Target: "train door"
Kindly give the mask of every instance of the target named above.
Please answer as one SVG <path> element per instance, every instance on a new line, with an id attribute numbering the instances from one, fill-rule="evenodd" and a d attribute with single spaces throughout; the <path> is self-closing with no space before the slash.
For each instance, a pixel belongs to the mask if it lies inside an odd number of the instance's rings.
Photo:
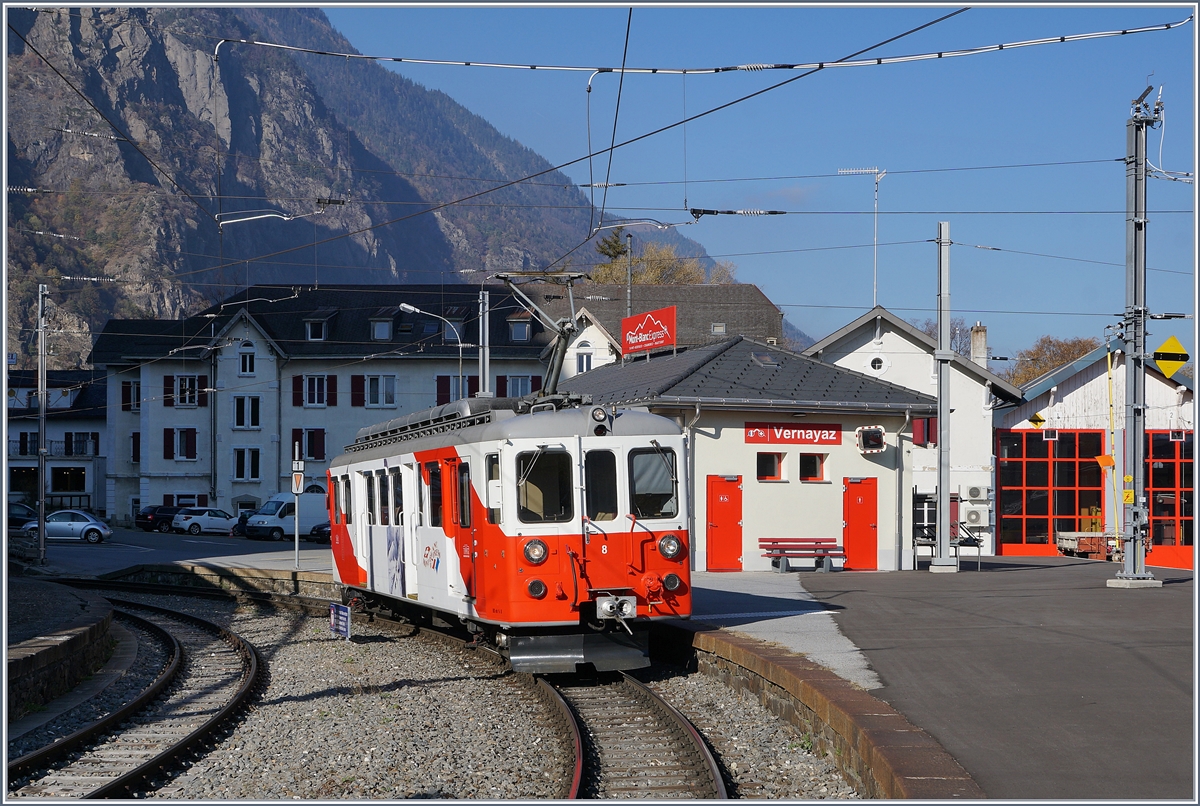
<path id="1" fill-rule="evenodd" d="M 587 519 L 584 530 L 582 556 L 587 563 L 608 575 L 623 573 L 625 564 L 632 565 L 635 558 L 630 555 L 630 547 L 637 544 L 637 538 L 628 534 L 630 521 L 624 518 L 618 519 L 621 508 L 619 502 L 618 462 L 617 455 L 611 449 L 589 450 L 583 455 L 584 511 Z M 589 569 L 588 574 L 596 573 Z"/>
<path id="2" fill-rule="evenodd" d="M 402 598 L 408 594 L 405 570 L 406 561 L 402 477 L 398 467 L 378 472 L 380 520 L 383 541 L 380 547 L 381 561 L 382 578 L 379 584 L 389 595 Z"/>
<path id="3" fill-rule="evenodd" d="M 845 568 L 852 570 L 878 570 L 877 501 L 877 479 L 872 477 L 860 478 L 844 478 L 843 485 L 843 546 L 846 557 Z"/>
<path id="4" fill-rule="evenodd" d="M 378 590 L 378 580 L 374 566 L 374 545 L 377 538 L 378 511 L 377 488 L 374 472 L 363 470 L 360 474 L 363 494 L 359 496 L 362 508 L 359 513 L 358 541 L 356 550 L 362 565 L 367 570 L 367 584 L 369 589 Z"/>
<path id="5" fill-rule="evenodd" d="M 742 476 L 709 475 L 707 479 L 706 530 L 706 542 L 707 556 L 706 571 L 739 571 L 743 570 L 742 557 Z"/>
<path id="6" fill-rule="evenodd" d="M 423 512 L 422 498 L 420 494 L 421 484 L 419 465 L 404 463 L 400 470 L 401 489 L 399 498 L 393 498 L 394 506 L 400 507 L 404 544 L 401 550 L 403 558 L 406 597 L 418 600 L 421 588 L 420 571 L 423 559 L 419 544 L 418 525 L 422 522 Z"/>
<path id="7" fill-rule="evenodd" d="M 471 508 L 470 463 L 458 457 L 443 460 L 445 474 L 447 529 L 451 536 L 450 547 L 456 553 L 464 596 L 477 597 L 476 572 L 478 554 Z M 452 576 L 450 589 L 454 590 L 456 581 Z"/>

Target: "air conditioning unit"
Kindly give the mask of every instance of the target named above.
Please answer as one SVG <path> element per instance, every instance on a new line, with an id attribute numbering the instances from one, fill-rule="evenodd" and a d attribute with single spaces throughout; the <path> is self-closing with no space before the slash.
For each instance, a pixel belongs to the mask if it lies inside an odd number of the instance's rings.
<path id="1" fill-rule="evenodd" d="M 967 487 L 966 494 L 966 498 L 970 500 L 984 501 L 989 499 L 991 495 L 991 487 L 978 485 Z"/>
<path id="2" fill-rule="evenodd" d="M 988 507 L 983 505 L 964 505 L 960 507 L 959 520 L 964 523 L 969 527 L 987 527 L 990 523 L 990 515 Z"/>

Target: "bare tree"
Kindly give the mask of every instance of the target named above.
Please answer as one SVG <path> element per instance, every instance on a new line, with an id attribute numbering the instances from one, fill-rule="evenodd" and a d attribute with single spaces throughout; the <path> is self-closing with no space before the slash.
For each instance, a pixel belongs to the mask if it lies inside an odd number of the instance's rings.
<path id="1" fill-rule="evenodd" d="M 967 358 L 971 357 L 971 335 L 970 328 L 963 317 L 952 317 L 950 325 L 950 346 L 952 351 Z M 928 318 L 923 321 L 909 320 L 912 325 L 930 337 L 936 342 L 939 337 L 937 320 Z"/>

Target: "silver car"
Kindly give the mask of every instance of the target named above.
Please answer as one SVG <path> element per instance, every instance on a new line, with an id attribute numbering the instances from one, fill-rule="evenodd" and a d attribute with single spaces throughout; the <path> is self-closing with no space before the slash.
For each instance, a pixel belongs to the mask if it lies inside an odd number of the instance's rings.
<path id="1" fill-rule="evenodd" d="M 178 532 L 186 532 L 193 535 L 198 535 L 204 532 L 213 532 L 227 535 L 238 519 L 223 510 L 211 508 L 184 508 L 174 515 L 171 526 L 172 530 Z"/>
<path id="2" fill-rule="evenodd" d="M 76 510 L 60 510 L 46 516 L 46 539 L 81 539 L 89 543 L 99 543 L 113 535 L 112 528 L 92 514 Z M 22 531 L 29 537 L 38 538 L 38 521 L 34 520 L 25 524 Z"/>

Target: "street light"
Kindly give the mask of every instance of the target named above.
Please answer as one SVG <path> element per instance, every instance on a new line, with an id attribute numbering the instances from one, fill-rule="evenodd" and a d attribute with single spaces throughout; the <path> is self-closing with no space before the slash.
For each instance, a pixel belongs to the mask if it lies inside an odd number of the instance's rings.
<path id="1" fill-rule="evenodd" d="M 873 242 L 874 246 L 873 271 L 873 307 L 877 306 L 877 265 L 878 225 L 878 209 L 879 183 L 886 174 L 886 170 L 881 170 L 876 167 L 859 169 L 838 169 L 838 175 L 851 175 L 874 174 L 874 231 Z"/>
<path id="2" fill-rule="evenodd" d="M 444 322 L 454 330 L 458 344 L 459 355 L 458 364 L 458 375 L 459 397 L 461 399 L 467 396 L 464 392 L 463 384 L 462 365 L 463 356 L 461 335 L 453 322 L 437 314 L 420 309 L 407 303 L 401 303 L 399 307 L 402 312 L 413 314 L 422 314 L 434 317 Z"/>

